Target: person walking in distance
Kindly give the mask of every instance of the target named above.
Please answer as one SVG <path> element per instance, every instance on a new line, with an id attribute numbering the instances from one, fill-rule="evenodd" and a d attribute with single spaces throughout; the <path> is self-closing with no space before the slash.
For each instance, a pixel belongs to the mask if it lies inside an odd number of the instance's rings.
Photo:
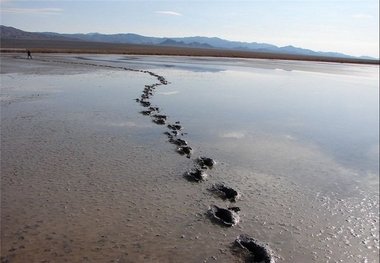
<path id="1" fill-rule="evenodd" d="M 30 50 L 27 50 L 27 59 L 32 59 L 31 52 Z"/>

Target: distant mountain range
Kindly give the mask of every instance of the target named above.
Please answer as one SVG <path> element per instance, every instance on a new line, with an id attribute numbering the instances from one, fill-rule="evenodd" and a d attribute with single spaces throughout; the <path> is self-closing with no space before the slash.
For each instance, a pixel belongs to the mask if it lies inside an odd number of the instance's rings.
<path id="1" fill-rule="evenodd" d="M 51 32 L 27 32 L 11 27 L 0 25 L 0 38 L 5 39 L 39 40 L 81 41 L 127 44 L 154 45 L 180 47 L 202 48 L 217 49 L 239 50 L 248 51 L 285 54 L 316 56 L 344 58 L 357 58 L 357 57 L 335 52 L 322 52 L 290 46 L 279 47 L 271 44 L 251 42 L 252 43 L 225 40 L 217 37 L 204 37 L 198 36 L 194 37 L 170 38 L 149 37 L 131 33 L 109 34 L 94 33 L 82 34 L 63 34 Z M 361 59 L 376 59 L 368 56 L 362 56 Z"/>

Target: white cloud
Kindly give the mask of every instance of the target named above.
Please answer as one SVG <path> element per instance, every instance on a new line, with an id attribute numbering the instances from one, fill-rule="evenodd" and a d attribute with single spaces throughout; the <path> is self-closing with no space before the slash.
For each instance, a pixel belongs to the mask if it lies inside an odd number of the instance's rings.
<path id="1" fill-rule="evenodd" d="M 182 16 L 182 14 L 177 12 L 171 11 L 156 11 L 155 13 L 164 15 L 177 16 Z"/>
<path id="2" fill-rule="evenodd" d="M 5 13 L 18 14 L 36 14 L 51 15 L 55 15 L 60 13 L 64 10 L 63 9 L 57 8 L 3 8 L 2 7 L 1 12 Z"/>

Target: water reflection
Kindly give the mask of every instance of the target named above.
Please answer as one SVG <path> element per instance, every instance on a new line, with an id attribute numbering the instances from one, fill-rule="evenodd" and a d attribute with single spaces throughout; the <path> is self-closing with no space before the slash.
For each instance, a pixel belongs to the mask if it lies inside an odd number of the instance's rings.
<path id="1" fill-rule="evenodd" d="M 168 115 L 185 122 L 189 137 L 196 151 L 222 161 L 223 167 L 216 169 L 213 174 L 217 179 L 236 187 L 246 194 L 241 209 L 246 212 L 246 229 L 255 232 L 260 227 L 263 231 L 260 236 L 270 235 L 269 239 L 282 248 L 287 262 L 294 260 L 305 262 L 338 259 L 351 262 L 376 260 L 374 256 L 379 247 L 378 228 L 378 212 L 379 160 L 378 155 L 379 135 L 379 106 L 378 67 L 311 63 L 298 63 L 277 62 L 282 70 L 278 70 L 274 62 L 262 67 L 253 62 L 251 68 L 245 60 L 241 67 L 221 61 L 226 70 L 216 74 L 200 73 L 185 73 L 177 68 L 163 73 L 180 92 L 174 97 L 168 98 L 156 96 L 156 103 L 164 106 Z M 300 251 L 309 251 L 314 246 L 313 257 Z M 312 237 L 313 245 L 307 236 Z"/>
<path id="2" fill-rule="evenodd" d="M 379 143 L 378 135 L 379 131 L 378 120 L 378 101 L 379 95 L 376 77 L 370 78 L 358 76 L 333 75 L 309 72 L 259 71 L 253 69 L 249 72 L 228 70 L 217 74 L 197 73 L 185 74 L 178 70 L 164 71 L 179 92 L 172 97 L 165 98 L 158 93 L 156 100 L 157 104 L 165 105 L 170 114 L 183 117 L 194 135 L 209 140 L 214 140 L 227 127 L 239 135 L 247 131 L 252 134 L 259 133 L 265 133 L 274 135 L 280 138 L 291 138 L 300 142 L 313 145 L 342 164 L 356 170 L 377 172 L 379 167 L 376 158 L 378 154 L 377 147 Z"/>
<path id="3" fill-rule="evenodd" d="M 84 60 L 101 63 L 107 62 L 114 65 L 128 64 L 128 67 L 141 68 L 151 67 L 158 68 L 174 68 L 187 71 L 194 72 L 220 72 L 224 70 L 216 64 L 212 66 L 210 65 L 206 67 L 196 64 L 188 63 L 192 61 L 186 61 L 172 59 L 172 57 L 158 56 L 140 56 L 136 57 L 132 56 L 121 57 L 114 55 L 115 56 L 110 55 L 106 56 L 98 55 L 92 56 L 85 56 L 87 57 L 79 56 L 75 57 L 75 59 Z"/>
<path id="4" fill-rule="evenodd" d="M 239 204 L 244 212 L 244 230 L 264 240 L 269 240 L 285 262 L 298 261 L 311 262 L 338 258 L 350 262 L 372 260 L 378 246 L 378 170 L 379 164 L 377 147 L 379 143 L 379 98 L 377 67 L 330 64 L 322 63 L 227 59 L 198 59 L 158 58 L 141 57 L 139 63 L 165 76 L 172 83 L 166 88 L 176 90 L 160 91 L 151 100 L 172 119 L 181 120 L 188 134 L 186 138 L 194 148 L 196 154 L 213 157 L 221 164 L 213 170 L 210 183 L 223 182 L 241 191 L 243 197 Z M 210 196 L 202 201 L 204 205 L 221 202 Z M 204 231 L 208 228 L 207 224 L 197 226 Z"/>
<path id="5" fill-rule="evenodd" d="M 378 104 L 378 68 L 358 66 L 320 63 L 230 59 L 133 57 L 134 66 L 151 69 L 171 82 L 168 86 L 160 87 L 151 102 L 166 114 L 170 121 L 180 120 L 195 156 L 207 156 L 215 159 L 217 163 L 204 183 L 191 185 L 181 176 L 195 165 L 193 161 L 178 155 L 163 133 L 166 129 L 153 123 L 139 112 L 142 108 L 134 101 L 146 84 L 156 81 L 145 74 L 111 69 L 66 76 L 23 76 L 16 80 L 6 79 L 5 86 L 18 86 L 23 93 L 30 93 L 24 83 L 38 88 L 43 82 L 49 96 L 38 101 L 14 104 L 4 109 L 2 116 L 6 128 L 2 134 L 2 150 L 6 153 L 2 159 L 2 171 L 5 175 L 4 209 L 10 216 L 4 222 L 6 252 L 22 262 L 33 257 L 39 261 L 56 259 L 58 255 L 68 261 L 167 261 L 199 262 L 217 259 L 219 263 L 240 260 L 230 253 L 231 242 L 243 232 L 269 243 L 274 250 L 279 262 L 320 262 L 333 260 L 347 262 L 377 262 L 379 249 L 378 220 Z M 227 203 L 206 189 L 217 183 L 223 183 L 242 193 L 241 199 L 236 203 L 241 209 L 241 223 L 233 228 L 225 229 L 215 225 L 204 215 L 210 205 L 226 207 Z M 124 60 L 117 56 L 84 56 L 93 63 L 130 67 L 131 60 Z M 48 92 L 51 86 L 62 91 L 56 95 Z M 20 122 L 18 114 L 32 116 Z M 55 246 L 46 252 L 53 238 Z M 194 67 L 205 70 L 188 70 Z M 208 68 L 219 68 L 216 72 Z"/>

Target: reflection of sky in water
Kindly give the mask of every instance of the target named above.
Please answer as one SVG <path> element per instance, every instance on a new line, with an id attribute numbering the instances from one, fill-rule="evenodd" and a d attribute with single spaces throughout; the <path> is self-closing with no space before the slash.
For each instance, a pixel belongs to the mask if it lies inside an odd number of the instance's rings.
<path id="1" fill-rule="evenodd" d="M 143 108 L 133 100 L 140 95 L 144 85 L 157 81 L 146 74 L 117 70 L 101 70 L 77 75 L 37 76 L 10 80 L 5 77 L 5 84 L 35 89 L 42 86 L 62 92 L 48 95 L 44 100 L 18 104 L 19 109 L 26 112 L 33 106 L 41 110 L 35 123 L 21 122 L 34 127 L 31 131 L 24 129 L 29 136 L 32 131 L 39 138 L 45 131 L 57 144 L 49 144 L 53 153 L 61 158 L 63 145 L 70 160 L 81 165 L 71 179 L 78 179 L 77 191 L 70 192 L 68 196 L 75 204 L 86 198 L 90 198 L 84 206 L 102 205 L 102 210 L 91 218 L 101 218 L 94 229 L 103 235 L 108 226 L 119 222 L 116 233 L 109 233 L 110 241 L 123 237 L 123 244 L 139 239 L 144 246 L 137 253 L 146 252 L 148 247 L 162 251 L 163 242 L 175 246 L 176 253 L 180 251 L 177 261 L 187 255 L 194 261 L 194 251 L 211 252 L 213 248 L 228 247 L 237 235 L 246 232 L 268 243 L 285 259 L 278 262 L 322 262 L 330 260 L 349 262 L 373 262 L 378 258 L 378 164 L 378 67 L 319 63 L 259 60 L 152 57 L 133 57 L 133 67 L 149 69 L 170 81 L 170 85 L 158 87 L 151 101 L 169 116 L 169 122 L 181 121 L 185 128 L 185 138 L 194 149 L 194 158 L 203 155 L 215 158 L 218 163 L 209 173 L 208 182 L 192 186 L 181 177 L 181 173 L 193 166 L 193 161 L 177 156 L 174 146 L 166 143 L 165 127 L 155 125 L 150 118 L 138 113 Z M 227 205 L 206 190 L 215 182 L 223 182 L 241 192 L 243 197 L 237 204 L 242 210 L 242 225 L 227 230 L 214 226 L 201 216 L 210 204 Z M 130 60 L 120 60 L 118 56 L 94 56 L 85 57 L 93 63 L 131 67 Z M 82 180 L 82 161 L 96 164 L 90 173 L 96 187 L 93 195 L 87 194 L 92 185 Z M 61 180 L 66 183 L 66 160 L 60 170 L 52 166 L 53 171 L 62 171 Z M 181 238 L 182 233 L 200 235 L 198 240 Z M 144 211 L 151 211 L 163 217 L 140 217 Z M 88 228 L 88 219 L 80 212 L 79 222 Z M 126 228 L 125 218 L 132 218 L 133 228 Z M 186 223 L 185 232 L 176 232 L 182 225 Z M 149 234 L 162 236 L 155 236 L 152 244 Z M 371 183 L 375 191 L 367 190 Z M 86 239 L 83 246 L 91 247 Z M 104 208 L 110 209 L 108 214 L 103 212 Z M 85 236 L 78 232 L 79 240 Z M 66 189 L 60 186 L 66 196 Z M 53 197 L 58 193 L 50 191 Z"/>
<path id="2" fill-rule="evenodd" d="M 333 64 L 323 66 L 325 71 L 331 66 L 331 72 L 341 72 L 337 74 L 326 74 L 318 71 L 318 65 L 311 71 L 291 71 L 245 68 L 241 70 L 235 68 L 215 73 L 201 72 L 188 72 L 173 69 L 162 72 L 172 84 L 164 88 L 160 92 L 167 92 L 178 91 L 179 93 L 172 96 L 161 96 L 158 92 L 153 101 L 159 105 L 165 105 L 165 111 L 173 116 L 178 116 L 189 128 L 193 137 L 203 141 L 234 138 L 243 140 L 242 145 L 249 142 L 248 134 L 253 135 L 266 133 L 288 140 L 293 140 L 313 145 L 323 152 L 331 156 L 343 165 L 359 170 L 378 173 L 378 164 L 379 126 L 378 99 L 379 95 L 377 73 L 377 67 L 357 67 L 358 74 L 354 75 L 347 74 L 346 67 L 351 71 L 355 66 L 344 66 Z"/>
<path id="3" fill-rule="evenodd" d="M 357 256 L 352 262 L 360 261 L 368 255 L 369 260 L 373 259 L 372 253 L 378 248 L 378 180 L 379 109 L 378 67 L 304 62 L 255 61 L 248 62 L 244 60 L 231 63 L 227 59 L 220 62 L 220 72 L 200 72 L 184 70 L 180 68 L 167 69 L 158 67 L 151 70 L 165 76 L 172 84 L 160 88 L 160 92 L 179 91 L 171 96 L 163 96 L 157 93 L 152 100 L 166 112 L 172 121 L 180 120 L 188 133 L 186 137 L 195 150 L 195 155 L 204 155 L 216 158 L 220 163 L 212 173 L 216 179 L 238 188 L 247 198 L 240 203 L 248 218 L 256 218 L 271 210 L 262 220 L 273 226 L 288 224 L 301 232 L 299 249 L 293 248 L 289 255 L 295 255 L 297 251 L 308 250 L 314 246 L 320 248 L 327 260 L 343 258 L 342 254 Z M 285 248 L 287 241 L 289 246 L 296 235 L 293 231 L 288 237 L 282 233 L 277 237 L 278 232 L 269 230 L 270 234 Z M 300 187 L 305 195 L 287 196 L 295 193 L 294 186 Z M 251 231 L 258 230 L 257 225 L 245 222 L 245 227 Z M 297 257 L 296 262 L 310 262 L 310 258 Z M 261 201 L 265 204 L 263 210 L 257 211 Z M 319 233 L 310 234 L 315 227 Z M 281 216 L 282 206 L 287 212 Z M 280 187 L 272 188 L 278 182 Z M 207 68 L 210 61 L 203 64 Z M 324 250 L 324 246 L 332 248 Z"/>
<path id="4" fill-rule="evenodd" d="M 163 76 L 170 82 L 168 86 L 161 86 L 151 101 L 171 117 L 181 121 L 189 132 L 187 138 L 193 143 L 209 144 L 209 148 L 218 145 L 219 152 L 228 151 L 231 140 L 236 147 L 232 158 L 238 160 L 261 153 L 268 156 L 268 163 L 275 151 L 284 153 L 277 158 L 286 160 L 289 143 L 294 147 L 301 145 L 305 151 L 312 150 L 344 167 L 354 170 L 345 174 L 359 174 L 360 176 L 378 174 L 379 135 L 378 67 L 374 66 L 331 63 L 279 61 L 273 60 L 259 60 L 224 58 L 190 58 L 156 56 L 109 56 L 93 55 L 85 58 L 96 63 L 149 69 Z M 108 82 L 109 87 L 113 87 L 109 95 L 98 97 L 94 91 L 92 101 L 100 98 L 109 108 L 119 105 L 118 101 L 128 93 L 128 83 L 122 84 L 115 78 L 115 83 Z M 260 141 L 269 142 L 259 151 L 251 148 Z M 134 90 L 138 91 L 139 87 L 132 86 Z M 115 93 L 119 94 L 116 99 Z"/>

